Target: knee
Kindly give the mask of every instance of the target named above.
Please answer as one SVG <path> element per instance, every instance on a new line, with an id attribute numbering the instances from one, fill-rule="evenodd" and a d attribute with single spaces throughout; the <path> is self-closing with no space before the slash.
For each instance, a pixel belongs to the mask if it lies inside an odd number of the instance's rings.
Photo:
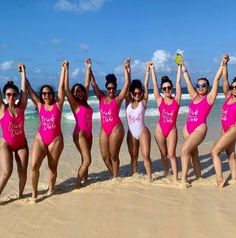
<path id="1" fill-rule="evenodd" d="M 187 146 L 183 145 L 182 144 L 181 150 L 181 154 L 182 156 L 187 155 L 190 153 L 189 148 Z"/>
<path id="2" fill-rule="evenodd" d="M 170 160 L 175 160 L 176 158 L 175 154 L 173 153 L 169 153 L 168 156 Z"/>
<path id="3" fill-rule="evenodd" d="M 218 156 L 220 152 L 216 147 L 213 147 L 211 150 L 211 154 L 214 160 L 214 157 Z"/>
<path id="4" fill-rule="evenodd" d="M 150 154 L 147 150 L 147 152 L 142 153 L 144 160 L 146 160 L 146 161 L 150 159 Z"/>
<path id="5" fill-rule="evenodd" d="M 4 180 L 8 180 L 10 177 L 12 173 L 12 169 L 8 171 L 7 170 L 2 172 L 1 176 Z"/>

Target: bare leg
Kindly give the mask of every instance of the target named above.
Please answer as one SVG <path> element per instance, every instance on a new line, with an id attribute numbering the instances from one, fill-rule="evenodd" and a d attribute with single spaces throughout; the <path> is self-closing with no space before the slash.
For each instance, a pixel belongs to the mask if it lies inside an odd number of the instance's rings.
<path id="1" fill-rule="evenodd" d="M 32 148 L 32 166 L 31 170 L 32 182 L 32 198 L 35 199 L 37 198 L 38 185 L 39 175 L 40 174 L 39 170 L 41 166 L 43 160 L 47 153 L 47 148 L 42 141 L 42 140 L 39 134 L 37 133 L 34 140 Z"/>
<path id="2" fill-rule="evenodd" d="M 29 151 L 27 143 L 24 147 L 15 152 L 15 156 L 17 164 L 17 168 L 19 180 L 19 198 L 22 198 L 23 193 L 25 186 L 27 178 L 27 173 L 28 161 Z"/>
<path id="3" fill-rule="evenodd" d="M 175 126 L 170 132 L 166 140 L 167 140 L 167 144 L 168 156 L 170 160 L 175 182 L 178 180 L 178 165 L 176 157 L 176 148 L 178 137 L 177 130 Z"/>
<path id="4" fill-rule="evenodd" d="M 142 131 L 142 132 L 140 136 L 140 147 L 144 162 L 145 170 L 146 168 L 147 175 L 150 180 L 152 180 L 152 173 L 151 164 L 150 153 L 151 141 L 151 137 L 150 132 L 146 126 Z"/>
<path id="5" fill-rule="evenodd" d="M 48 192 L 51 193 L 52 193 L 56 182 L 57 176 L 57 172 L 58 162 L 61 154 L 64 147 L 64 143 L 62 135 L 56 137 L 52 143 L 48 145 L 48 154 L 47 152 L 48 160 L 49 173 L 48 188 Z"/>
<path id="6" fill-rule="evenodd" d="M 224 178 L 223 177 L 222 169 L 221 160 L 219 156 L 222 151 L 227 150 L 227 154 L 228 156 L 232 154 L 232 149 L 231 149 L 232 145 L 235 141 L 236 129 L 235 125 L 234 127 L 229 128 L 227 132 L 222 134 L 221 135 L 215 143 L 211 151 L 213 162 L 216 174 L 217 180 L 217 184 L 219 187 L 223 187 L 225 182 Z"/>
<path id="7" fill-rule="evenodd" d="M 99 136 L 99 141 L 101 154 L 105 164 L 108 169 L 112 175 L 113 177 L 113 171 L 112 164 L 110 156 L 109 147 L 109 138 L 106 134 L 102 128 L 101 128 Z"/>
<path id="8" fill-rule="evenodd" d="M 234 141 L 228 149 L 226 149 L 226 153 L 228 157 L 230 172 L 231 170 L 231 178 L 232 180 L 236 180 L 236 165 L 235 150 L 235 143 Z"/>
<path id="9" fill-rule="evenodd" d="M 191 157 L 191 152 L 198 147 L 198 146 L 204 139 L 206 135 L 207 129 L 206 125 L 204 124 L 202 124 L 193 132 L 187 136 L 185 135 L 187 134 L 186 127 L 183 129 L 184 138 L 186 138 L 183 143 L 181 149 L 181 155 L 182 173 L 182 179 L 181 179 L 183 184 L 187 182 L 187 176 L 189 168 L 189 165 Z"/>
<path id="10" fill-rule="evenodd" d="M 128 150 L 130 155 L 131 161 L 131 166 L 132 176 L 133 174 L 138 172 L 138 164 L 137 160 L 138 162 L 139 150 L 139 141 L 134 138 L 129 130 L 128 131 L 127 136 L 127 140 Z"/>
<path id="11" fill-rule="evenodd" d="M 158 124 L 155 129 L 155 139 L 159 149 L 161 155 L 161 159 L 164 171 L 165 171 L 165 175 L 167 176 L 169 172 L 169 167 L 167 157 L 167 150 L 166 139 L 163 135 L 161 130 L 159 124 Z"/>
<path id="12" fill-rule="evenodd" d="M 196 178 L 197 179 L 201 177 L 201 170 L 200 161 L 198 155 L 198 148 L 196 148 L 192 150 L 190 154 L 191 154 L 193 168 Z"/>
<path id="13" fill-rule="evenodd" d="M 82 177 L 83 179 L 88 173 L 88 168 L 91 163 L 91 152 L 92 136 L 88 139 L 87 140 L 86 136 L 83 131 L 81 131 L 76 135 L 74 137 L 74 142 L 76 146 L 80 152 L 81 153 L 82 163 L 78 171 L 77 178 L 77 183 L 76 187 L 78 188 L 82 187 L 81 186 Z"/>
<path id="14" fill-rule="evenodd" d="M 0 164 L 1 168 L 0 183 L 0 195 L 5 187 L 12 173 L 13 169 L 13 155 L 11 151 L 9 149 L 5 141 L 1 140 L 0 151 Z"/>
<path id="15" fill-rule="evenodd" d="M 124 128 L 122 123 L 118 123 L 113 129 L 109 137 L 109 142 L 110 156 L 112 163 L 113 174 L 113 178 L 115 178 L 119 176 L 119 163 L 120 165 L 119 156 L 120 149 L 125 133 Z"/>

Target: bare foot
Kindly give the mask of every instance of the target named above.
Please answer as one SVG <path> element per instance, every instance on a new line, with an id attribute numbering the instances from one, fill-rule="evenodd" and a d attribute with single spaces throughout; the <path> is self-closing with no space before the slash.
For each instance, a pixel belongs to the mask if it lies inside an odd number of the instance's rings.
<path id="1" fill-rule="evenodd" d="M 226 180 L 222 179 L 217 179 L 217 187 L 222 188 L 225 186 Z"/>
<path id="2" fill-rule="evenodd" d="M 231 180 L 228 181 L 228 184 L 232 185 L 236 185 L 236 180 L 231 179 Z"/>

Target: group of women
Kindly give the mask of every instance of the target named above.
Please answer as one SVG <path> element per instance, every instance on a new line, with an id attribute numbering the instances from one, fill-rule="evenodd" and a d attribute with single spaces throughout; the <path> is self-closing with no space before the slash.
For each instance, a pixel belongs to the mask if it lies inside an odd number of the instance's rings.
<path id="1" fill-rule="evenodd" d="M 147 62 L 144 83 L 137 79 L 131 81 L 131 67 L 129 58 L 124 61 L 124 84 L 118 95 L 116 94 L 117 86 L 117 80 L 115 74 L 107 74 L 106 79 L 106 94 L 97 85 L 92 69 L 92 64 L 90 59 L 85 60 L 86 72 L 84 85 L 77 83 L 70 90 L 69 81 L 69 63 L 66 59 L 62 64 L 57 97 L 51 85 L 43 85 L 40 90 L 39 95 L 36 94 L 26 76 L 26 70 L 24 64 L 19 64 L 18 68 L 21 76 L 21 92 L 11 80 L 4 86 L 3 91 L 6 101 L 0 97 L 0 121 L 2 129 L 2 137 L 0 147 L 0 164 L 1 168 L 0 179 L 0 195 L 6 185 L 12 173 L 13 167 L 13 156 L 15 155 L 19 180 L 19 197 L 22 198 L 27 176 L 28 157 L 29 151 L 24 131 L 24 114 L 27 104 L 27 92 L 36 106 L 40 122 L 39 128 L 35 136 L 32 147 L 31 177 L 32 187 L 32 199 L 37 200 L 39 173 L 43 160 L 47 155 L 49 172 L 48 181 L 48 195 L 52 194 L 56 182 L 58 162 L 64 146 L 61 125 L 61 117 L 65 93 L 71 107 L 76 123 L 73 133 L 73 140 L 81 156 L 82 162 L 78 171 L 76 188 L 80 188 L 82 180 L 86 181 L 88 177 L 88 170 L 91 163 L 92 133 L 92 118 L 93 110 L 87 103 L 89 86 L 91 84 L 98 99 L 101 119 L 101 127 L 99 135 L 99 142 L 101 154 L 105 164 L 114 179 L 119 176 L 119 152 L 124 138 L 125 132 L 119 113 L 122 101 L 126 100 L 126 112 L 128 124 L 127 143 L 131 161 L 131 170 L 133 175 L 138 172 L 138 166 L 139 146 L 143 158 L 147 176 L 152 182 L 152 169 L 150 156 L 151 142 L 151 134 L 144 121 L 145 113 L 148 101 L 148 87 L 150 75 L 152 79 L 154 94 L 160 116 L 156 126 L 154 136 L 160 152 L 165 176 L 169 176 L 169 158 L 173 174 L 174 182 L 178 182 L 178 165 L 176 157 L 176 149 L 178 138 L 176 123 L 181 97 L 181 75 L 183 75 L 186 82 L 188 92 L 192 100 L 189 106 L 189 112 L 186 123 L 183 129 L 183 142 L 181 148 L 181 154 L 182 176 L 180 184 L 186 187 L 190 186 L 186 177 L 191 163 L 196 177 L 201 179 L 201 169 L 198 154 L 198 147 L 205 138 L 207 131 L 207 125 L 206 120 L 216 98 L 220 78 L 223 77 L 223 90 L 226 98 L 222 108 L 222 128 L 220 136 L 214 145 L 211 151 L 217 179 L 217 185 L 222 188 L 225 183 L 222 172 L 220 156 L 221 151 L 226 151 L 228 158 L 232 181 L 236 181 L 236 165 L 235 152 L 236 130 L 236 77 L 229 86 L 228 77 L 228 68 L 229 56 L 224 54 L 210 90 L 209 81 L 205 78 L 199 78 L 195 88 L 194 87 L 182 58 L 178 65 L 176 81 L 176 92 L 173 96 L 173 84 L 168 76 L 162 76 L 159 89 L 153 62 Z M 18 95 L 20 95 L 19 101 L 17 102 Z"/>

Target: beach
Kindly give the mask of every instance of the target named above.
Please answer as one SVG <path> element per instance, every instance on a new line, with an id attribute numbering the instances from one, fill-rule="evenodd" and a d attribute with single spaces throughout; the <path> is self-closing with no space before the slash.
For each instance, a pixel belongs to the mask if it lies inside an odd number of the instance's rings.
<path id="1" fill-rule="evenodd" d="M 89 172 L 89 183 L 79 190 L 74 190 L 77 172 L 80 162 L 80 156 L 73 143 L 71 135 L 74 125 L 73 117 L 66 105 L 62 123 L 65 144 L 58 168 L 58 177 L 54 193 L 51 197 L 46 195 L 48 170 L 46 158 L 42 165 L 39 183 L 39 200 L 35 205 L 30 201 L 31 193 L 31 179 L 30 170 L 31 162 L 29 158 L 28 179 L 25 190 L 25 198 L 17 200 L 18 182 L 15 163 L 13 173 L 1 196 L 0 217 L 1 226 L 0 231 L 1 237 L 95 237 L 100 236 L 105 237 L 169 237 L 173 238 L 202 237 L 235 237 L 236 229 L 234 218 L 236 213 L 235 199 L 236 193 L 236 185 L 227 185 L 223 190 L 216 187 L 215 175 L 210 153 L 210 149 L 220 132 L 220 109 L 223 99 L 220 94 L 208 118 L 209 127 L 207 137 L 200 146 L 199 153 L 201 163 L 203 180 L 195 181 L 192 169 L 189 171 L 191 187 L 186 190 L 174 184 L 171 177 L 164 177 L 158 149 L 153 136 L 157 118 L 157 111 L 155 107 L 155 101 L 150 97 L 149 107 L 147 110 L 146 123 L 152 133 L 151 157 L 154 182 L 150 184 L 146 177 L 141 154 L 139 160 L 139 173 L 131 177 L 129 164 L 130 160 L 125 138 L 122 145 L 120 155 L 120 177 L 112 180 L 101 158 L 98 141 L 98 135 L 100 123 L 96 109 L 99 104 L 91 99 L 95 113 L 93 121 L 93 131 L 94 137 L 92 151 L 92 162 Z M 38 126 L 37 118 L 33 114 L 33 107 L 30 103 L 30 111 L 27 112 L 25 129 L 30 149 L 33 138 Z M 181 107 L 177 125 L 179 133 L 179 140 L 177 150 L 179 166 L 179 178 L 181 174 L 180 167 L 180 147 L 182 140 L 181 132 L 187 113 L 188 96 L 184 96 Z M 229 171 L 226 156 L 222 154 L 223 169 L 225 178 L 229 177 Z M 123 116 L 122 120 L 127 132 L 127 123 Z"/>

